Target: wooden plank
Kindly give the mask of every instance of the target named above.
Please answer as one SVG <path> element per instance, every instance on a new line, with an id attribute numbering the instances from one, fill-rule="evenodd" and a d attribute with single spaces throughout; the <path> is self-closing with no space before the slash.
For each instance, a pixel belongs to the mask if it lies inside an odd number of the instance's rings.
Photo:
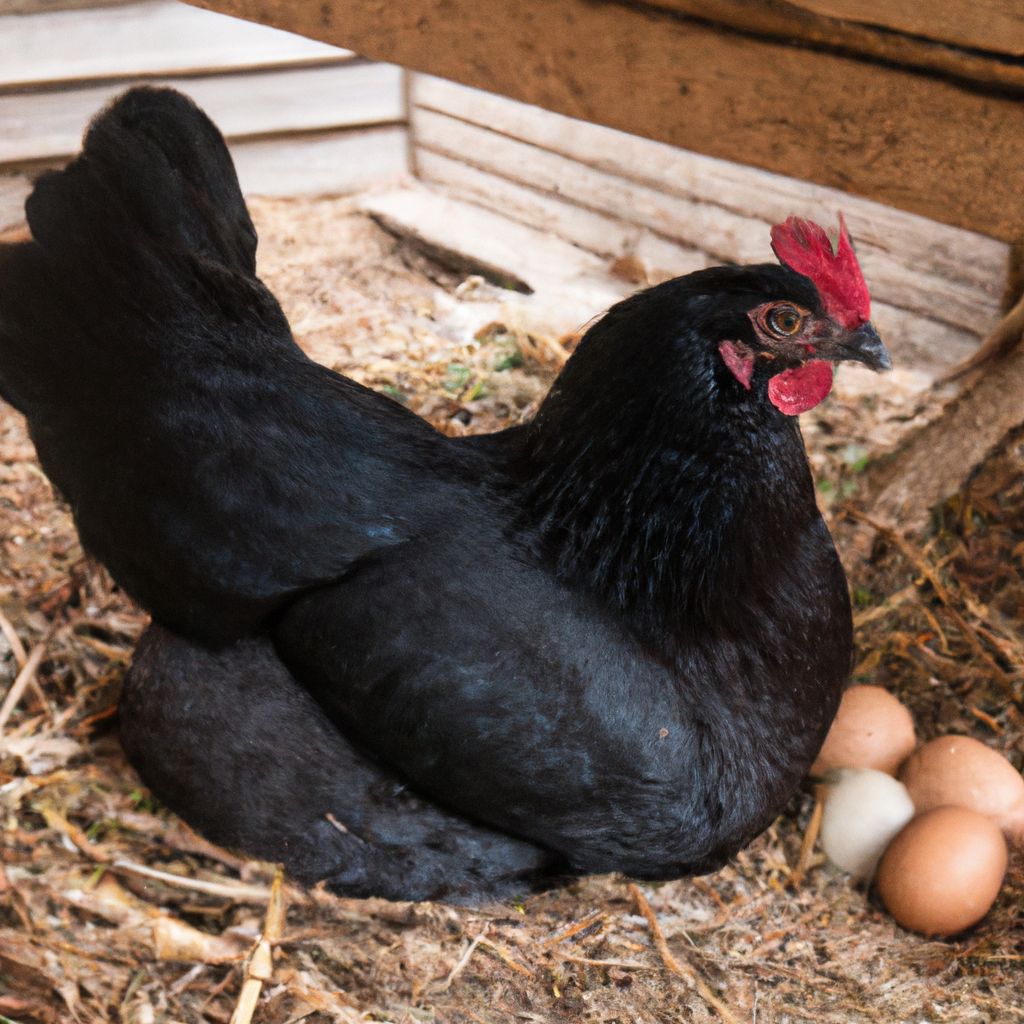
<path id="1" fill-rule="evenodd" d="M 467 199 L 544 231 L 553 232 L 610 260 L 627 255 L 638 261 L 651 283 L 683 275 L 717 262 L 711 255 L 679 245 L 653 232 L 573 205 L 568 199 L 541 193 L 431 151 L 419 150 L 416 156 L 417 168 L 423 179 L 441 186 L 459 199 Z M 872 316 L 899 364 L 912 367 L 936 377 L 968 357 L 977 348 L 979 333 L 946 324 L 879 300 L 876 288 Z"/>
<path id="2" fill-rule="evenodd" d="M 438 152 L 421 148 L 416 152 L 416 171 L 423 180 L 445 185 L 449 192 L 500 213 L 504 213 L 537 229 L 551 232 L 596 254 L 612 259 L 627 256 L 638 256 L 638 251 L 646 238 L 656 237 L 653 232 L 618 218 L 578 206 L 559 197 L 504 178 Z M 710 261 L 708 254 L 662 239 L 666 245 L 677 251 L 670 258 L 664 256 L 658 270 L 671 270 L 672 274 L 684 273 L 706 266 Z"/>
<path id="3" fill-rule="evenodd" d="M 930 6 L 915 0 L 792 0 L 786 3 L 766 3 L 762 0 L 655 0 L 655 6 L 694 16 L 741 31 L 827 45 L 861 55 L 897 61 L 908 66 L 929 69 L 976 81 L 1019 83 L 1024 79 L 1024 69 L 999 58 L 1006 55 L 1020 55 L 1024 40 L 1024 20 L 1017 0 L 946 0 Z"/>
<path id="4" fill-rule="evenodd" d="M 203 78 L 159 80 L 192 96 L 207 112 L 226 136 L 233 137 L 404 121 L 404 100 L 400 69 L 383 64 L 353 63 L 323 68 L 261 72 Z M 0 163 L 15 163 L 66 156 L 78 150 L 81 135 L 90 118 L 131 83 L 121 82 L 71 91 L 0 95 Z"/>
<path id="5" fill-rule="evenodd" d="M 299 136 L 235 143 L 230 148 L 244 193 L 271 196 L 334 195 L 351 193 L 405 174 L 408 169 L 408 146 L 407 129 L 403 126 L 388 126 L 311 136 Z"/>
<path id="6" fill-rule="evenodd" d="M 937 3 L 922 3 L 918 0 L 788 0 L 793 4 L 817 14 L 854 21 L 970 48 L 993 51 L 1018 56 L 1024 55 L 1024 7 L 1016 0 L 943 0 Z"/>
<path id="7" fill-rule="evenodd" d="M 31 189 L 31 183 L 27 176 L 21 175 L 5 175 L 0 177 L 0 233 L 24 222 L 24 202 Z"/>
<path id="8" fill-rule="evenodd" d="M 4 46 L 0 61 L 0 86 L 7 87 L 101 78 L 162 75 L 334 61 L 352 56 L 346 51 L 281 31 L 192 8 L 172 0 L 151 0 L 141 3 L 84 11 L 60 11 L 5 19 L 0 24 Z"/>
<path id="9" fill-rule="evenodd" d="M 532 289 L 530 294 L 508 289 L 503 301 L 475 304 L 469 317 L 483 316 L 472 332 L 494 318 L 544 341 L 575 333 L 591 319 L 634 290 L 635 286 L 606 273 L 605 261 L 554 236 L 470 204 L 416 185 L 383 194 L 365 196 L 359 204 L 387 230 L 465 273 L 479 273 L 502 282 Z"/>
<path id="10" fill-rule="evenodd" d="M 552 109 L 711 155 L 839 188 L 941 221 L 1010 241 L 1024 236 L 1024 211 L 1015 177 L 1006 170 L 1024 165 L 1024 106 L 1017 91 L 995 92 L 883 62 L 718 29 L 703 21 L 639 6 L 571 0 L 528 0 L 512 5 L 500 0 L 413 0 L 388 6 L 366 0 L 325 0 L 317 4 L 267 0 L 203 0 L 199 4 L 344 45 L 372 58 L 393 61 Z"/>
<path id="11" fill-rule="evenodd" d="M 415 75 L 410 86 L 414 104 L 475 124 L 492 128 L 506 135 L 670 194 L 716 205 L 740 214 L 777 222 L 792 214 L 816 219 L 827 209 L 842 209 L 856 226 L 857 237 L 864 243 L 897 253 L 904 262 L 942 277 L 973 284 L 996 297 L 1005 278 L 1009 250 L 1006 244 L 971 231 L 951 227 L 833 189 L 669 146 L 601 126 L 587 123 L 431 76 Z"/>
<path id="12" fill-rule="evenodd" d="M 69 9 L 96 8 L 122 5 L 133 2 L 131 0 L 0 0 L 0 16 L 11 14 L 29 14 L 44 11 L 53 11 Z"/>
<path id="13" fill-rule="evenodd" d="M 764 215 L 765 204 L 751 212 L 740 213 L 710 202 L 672 194 L 587 165 L 576 160 L 433 111 L 416 108 L 412 122 L 417 146 L 462 160 L 501 177 L 555 195 L 570 197 L 576 204 L 649 229 L 689 247 L 709 253 L 719 260 L 750 263 L 773 259 L 769 246 L 769 222 Z M 900 243 L 895 234 L 885 247 L 861 237 L 857 211 L 850 209 L 848 218 L 851 232 L 858 245 L 858 254 L 874 295 L 883 301 L 980 333 L 998 317 L 998 289 L 927 272 L 891 250 Z M 814 217 L 832 220 L 835 202 L 813 210 Z M 999 278 L 986 284 L 1001 285 Z"/>
<path id="14" fill-rule="evenodd" d="M 561 239 L 539 233 L 527 226 L 462 201 L 420 188 L 403 188 L 390 192 L 368 196 L 359 204 L 387 229 L 440 252 L 460 255 L 477 266 L 484 275 L 505 280 L 520 291 L 543 291 L 547 280 L 568 276 L 607 280 L 605 261 Z"/>

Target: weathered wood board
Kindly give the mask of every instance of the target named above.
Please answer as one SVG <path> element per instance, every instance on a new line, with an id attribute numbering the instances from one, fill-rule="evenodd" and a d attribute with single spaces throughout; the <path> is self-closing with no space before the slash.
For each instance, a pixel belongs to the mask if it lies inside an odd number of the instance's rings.
<path id="1" fill-rule="evenodd" d="M 25 175 L 6 175 L 0 177 L 0 233 L 23 222 L 23 205 L 31 188 L 31 181 Z"/>
<path id="2" fill-rule="evenodd" d="M 1016 169 L 1024 165 L 1024 86 L 1009 79 L 996 88 L 985 77 L 926 70 L 868 54 L 771 34 L 754 20 L 749 31 L 715 24 L 714 15 L 694 16 L 689 3 L 684 11 L 614 2 L 554 0 L 413 0 L 389 6 L 368 0 L 326 0 L 317 4 L 274 0 L 192 0 L 199 4 L 339 44 L 376 59 L 387 60 L 695 151 L 841 189 L 940 221 L 1009 241 L 1024 236 L 1024 205 L 1020 201 Z M 980 54 L 993 73 L 1008 65 L 1004 55 Z M 979 52 L 963 51 L 965 69 Z M 1009 2 L 991 9 L 997 11 L 1014 14 Z"/>
<path id="3" fill-rule="evenodd" d="M 277 137 L 232 144 L 231 148 L 243 193 L 271 196 L 330 195 L 354 192 L 406 175 L 408 167 L 408 132 L 403 124 L 307 135 Z"/>
<path id="4" fill-rule="evenodd" d="M 404 120 L 405 106 L 400 69 L 386 65 L 351 61 L 331 67 L 279 70 L 179 79 L 157 79 L 190 94 L 209 114 L 227 137 L 235 137 L 392 123 Z M 122 81 L 72 90 L 0 94 L 0 163 L 32 162 L 68 156 L 77 151 L 83 129 L 94 114 L 131 83 Z"/>
<path id="5" fill-rule="evenodd" d="M 227 71 L 248 68 L 331 62 L 351 56 L 347 51 L 263 26 L 232 20 L 170 0 L 147 0 L 143 2 L 89 10 L 70 10 L 31 14 L 9 18 L 0 23 L 0 86 L 7 88 L 94 79 Z"/>
<path id="6" fill-rule="evenodd" d="M 530 288 L 531 295 L 510 295 L 500 314 L 508 326 L 544 336 L 572 333 L 615 302 L 632 292 L 639 284 L 613 273 L 614 261 L 578 247 L 541 225 L 520 222 L 520 209 L 497 202 L 490 211 L 466 200 L 463 187 L 449 191 L 407 186 L 394 191 L 366 196 L 360 203 L 384 227 L 466 274 L 478 273 L 509 286 Z M 900 367 L 935 377 L 973 351 L 978 340 L 974 335 L 879 301 L 873 302 L 873 317 Z M 633 254 L 659 280 L 711 264 L 710 256 L 677 246 L 656 235 L 642 239 Z"/>
<path id="7" fill-rule="evenodd" d="M 891 59 L 907 66 L 944 71 L 965 79 L 1009 83 L 1024 80 L 1024 68 L 992 60 L 993 55 L 1019 56 L 1024 52 L 1024 10 L 1016 0 L 941 0 L 937 3 L 926 3 L 921 0 L 787 0 L 786 4 L 757 0 L 656 0 L 656 6 L 745 31 L 827 45 L 861 55 Z"/>
<path id="8" fill-rule="evenodd" d="M 230 147 L 243 192 L 249 195 L 285 196 L 342 194 L 354 192 L 404 176 L 407 172 L 408 138 L 404 124 L 372 128 L 263 139 L 233 143 Z M 24 201 L 31 188 L 31 178 L 25 174 L 0 175 L 0 233 L 24 222 Z"/>
<path id="9" fill-rule="evenodd" d="M 416 75 L 411 84 L 414 160 L 418 173 L 495 210 L 507 210 L 528 223 L 554 231 L 584 247 L 607 256 L 634 254 L 643 240 L 651 260 L 650 238 L 664 241 L 660 257 L 670 265 L 654 267 L 680 273 L 692 268 L 695 252 L 716 259 L 750 263 L 770 258 L 767 226 L 795 214 L 821 220 L 843 210 L 858 245 L 859 254 L 877 300 L 978 337 L 996 320 L 1009 257 L 1007 244 L 831 190 L 695 154 L 552 113 L 435 78 Z"/>

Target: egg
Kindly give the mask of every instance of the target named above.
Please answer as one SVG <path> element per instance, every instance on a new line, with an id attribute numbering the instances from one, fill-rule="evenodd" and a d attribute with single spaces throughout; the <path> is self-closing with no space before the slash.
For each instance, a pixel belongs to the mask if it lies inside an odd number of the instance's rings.
<path id="1" fill-rule="evenodd" d="M 949 936 L 974 925 L 987 913 L 997 896 L 1007 868 L 1007 847 L 1000 829 L 989 817 L 967 808 L 946 806 L 932 809 L 914 818 L 891 842 L 878 865 L 876 887 L 885 907 L 897 922 L 907 929 L 931 936 Z"/>
<path id="2" fill-rule="evenodd" d="M 925 744 L 906 763 L 901 776 L 919 812 L 945 805 L 956 805 L 972 809 L 991 818 L 999 824 L 1007 838 L 1016 843 L 1024 843 L 1024 777 L 997 751 L 970 737 L 949 734 Z"/>
<path id="3" fill-rule="evenodd" d="M 835 719 L 811 770 L 813 774 L 823 775 L 836 768 L 868 768 L 895 774 L 900 765 L 914 750 L 916 743 L 914 724 L 910 711 L 885 689 L 870 685 L 855 685 L 845 692 Z"/>
<path id="4" fill-rule="evenodd" d="M 859 878 L 869 878 L 889 842 L 914 815 L 914 806 L 904 786 L 887 773 L 871 769 L 846 769 L 835 772 L 836 782 L 828 787 L 823 810 L 820 833 L 822 846 L 829 859 L 839 867 Z"/>

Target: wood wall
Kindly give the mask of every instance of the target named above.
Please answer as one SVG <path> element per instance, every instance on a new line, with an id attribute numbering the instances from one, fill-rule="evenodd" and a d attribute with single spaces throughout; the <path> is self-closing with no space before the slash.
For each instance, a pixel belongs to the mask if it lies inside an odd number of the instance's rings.
<path id="1" fill-rule="evenodd" d="M 755 262 L 773 259 L 768 244 L 769 226 L 793 214 L 834 222 L 840 209 L 845 214 L 873 294 L 875 318 L 902 360 L 935 372 L 969 354 L 998 317 L 1010 252 L 1005 243 L 824 187 L 704 156 L 428 76 L 414 75 L 410 91 L 414 167 L 419 176 L 459 197 L 558 235 L 609 260 L 631 257 L 655 279 L 684 273 L 715 261 Z"/>
<path id="2" fill-rule="evenodd" d="M 19 219 L 31 172 L 41 167 L 63 162 L 77 151 L 83 129 L 92 115 L 133 81 L 170 83 L 197 99 L 229 138 L 244 190 L 262 194 L 343 193 L 403 172 L 407 165 L 406 115 L 402 71 L 394 66 L 366 61 L 345 50 L 166 0 L 81 5 L 69 0 L 0 0 L 0 230 Z"/>
<path id="3" fill-rule="evenodd" d="M 199 4 L 353 48 L 363 54 L 695 151 L 826 185 L 1010 242 L 1024 238 L 1024 205 L 1020 200 L 1019 169 L 1024 163 L 1024 9 L 1019 0 L 943 0 L 935 4 L 902 0 L 647 0 L 404 0 L 398 4 L 371 0 L 189 0 Z"/>

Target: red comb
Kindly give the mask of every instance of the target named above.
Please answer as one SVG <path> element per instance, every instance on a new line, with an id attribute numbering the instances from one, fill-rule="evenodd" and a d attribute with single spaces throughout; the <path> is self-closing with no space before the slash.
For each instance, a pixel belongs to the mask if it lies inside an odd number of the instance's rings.
<path id="1" fill-rule="evenodd" d="M 852 329 L 867 321 L 870 316 L 870 295 L 856 258 L 842 214 L 840 213 L 838 247 L 834 252 L 831 241 L 823 228 L 811 221 L 791 216 L 782 224 L 774 226 L 771 231 L 771 242 L 773 250 L 780 261 L 791 269 L 810 278 L 816 286 L 827 312 L 846 328 Z"/>

